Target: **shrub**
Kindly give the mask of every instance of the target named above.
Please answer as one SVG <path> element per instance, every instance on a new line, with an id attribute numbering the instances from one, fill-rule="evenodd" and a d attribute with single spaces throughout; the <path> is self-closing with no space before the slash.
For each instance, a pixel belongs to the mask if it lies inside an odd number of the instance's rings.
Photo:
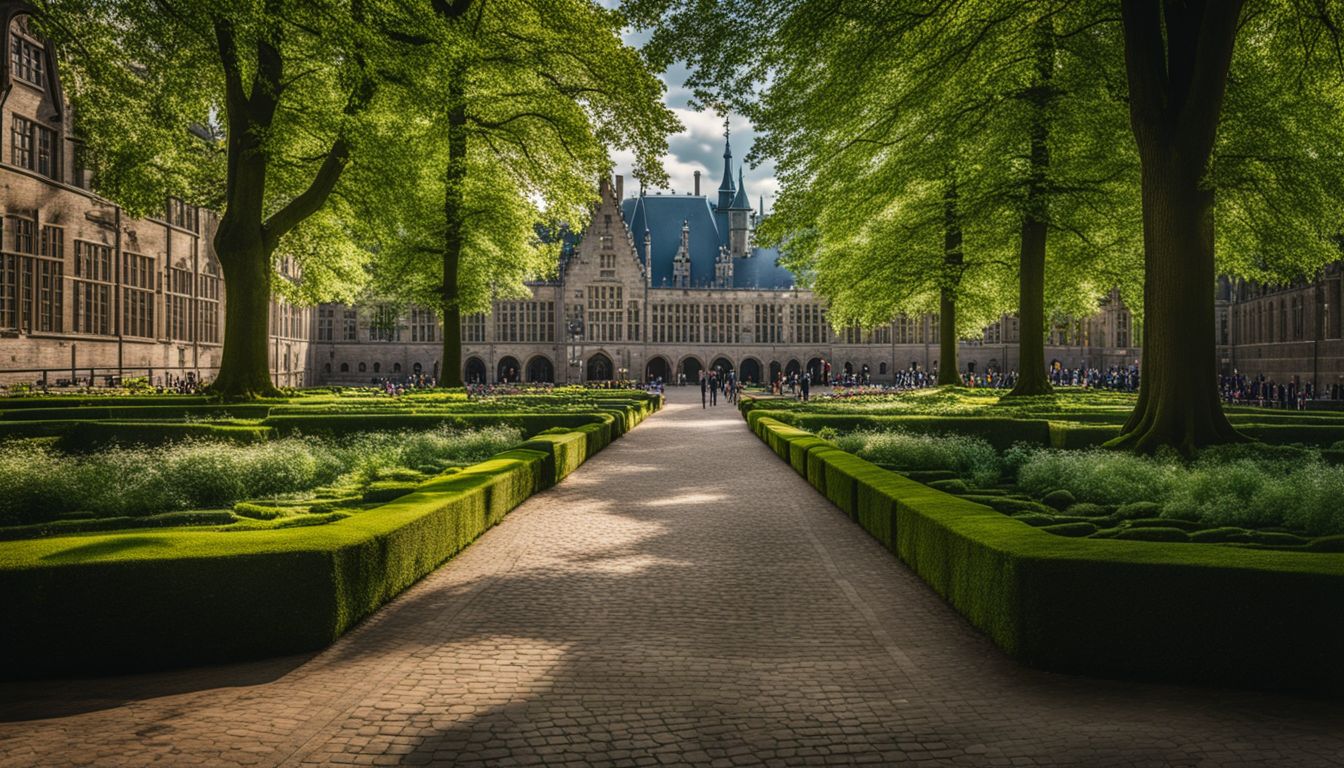
<path id="1" fill-rule="evenodd" d="M 297 436 L 246 445 L 195 440 L 159 447 L 111 448 L 78 455 L 63 454 L 45 445 L 0 443 L 0 524 L 21 524 L 53 519 L 74 511 L 86 511 L 97 517 L 136 516 L 180 509 L 227 507 L 243 500 L 274 497 L 311 490 L 353 472 L 361 484 L 375 481 L 384 470 L 443 461 L 480 461 L 519 442 L 522 433 L 502 426 L 463 432 L 441 428 L 418 433 L 370 433 L 347 435 L 340 440 Z"/>
<path id="2" fill-rule="evenodd" d="M 1097 517 L 1104 517 L 1110 514 L 1110 510 L 1103 506 L 1098 504 L 1087 502 L 1080 502 L 1068 506 L 1065 512 L 1070 516 L 1094 518 Z"/>
<path id="3" fill-rule="evenodd" d="M 1067 490 L 1079 501 L 1116 505 L 1140 501 L 1151 501 L 1165 497 L 1175 468 L 1172 462 L 1098 449 L 1070 451 L 1040 449 L 1032 452 L 1018 470 L 1018 485 L 1034 495 L 1043 495 L 1057 489 Z"/>
<path id="4" fill-rule="evenodd" d="M 1189 535 L 1184 531 L 1178 528 L 1164 527 L 1142 527 L 1123 529 L 1116 532 L 1113 539 L 1162 542 L 1184 542 L 1189 540 Z"/>
<path id="5" fill-rule="evenodd" d="M 1076 500 L 1075 496 L 1067 490 L 1061 489 L 1055 489 L 1045 494 L 1041 499 L 1042 502 L 1049 506 L 1059 510 L 1065 509 L 1075 504 Z"/>
<path id="6" fill-rule="evenodd" d="M 1075 522 L 1059 524 L 1049 525 L 1042 527 L 1042 530 L 1057 535 L 1073 537 L 1082 537 L 1089 536 L 1096 532 L 1098 528 L 1095 524 L 1088 522 Z"/>
<path id="7" fill-rule="evenodd" d="M 889 465 L 907 470 L 951 470 L 973 485 L 980 487 L 994 486 L 998 481 L 1002 471 L 998 452 L 987 441 L 977 438 L 953 435 L 944 436 L 920 435 L 897 431 L 861 431 L 844 435 L 836 440 L 837 446 L 874 463 Z"/>
<path id="8" fill-rule="evenodd" d="M 949 493 L 960 494 L 965 494 L 970 490 L 964 480 L 956 479 L 951 479 L 949 480 L 938 480 L 927 483 L 930 487 Z"/>

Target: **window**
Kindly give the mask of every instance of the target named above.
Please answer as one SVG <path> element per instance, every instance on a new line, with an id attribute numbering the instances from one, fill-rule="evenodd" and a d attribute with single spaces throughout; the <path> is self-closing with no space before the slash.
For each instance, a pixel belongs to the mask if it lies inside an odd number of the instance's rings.
<path id="1" fill-rule="evenodd" d="M 521 302 L 497 302 L 494 309 L 495 335 L 496 341 L 514 342 L 545 342 L 554 340 L 554 302 L 546 301 L 525 301 Z"/>
<path id="2" fill-rule="evenodd" d="M 193 280 L 190 270 L 171 266 L 168 271 L 168 281 L 166 295 L 166 306 L 168 326 L 167 334 L 170 339 L 185 341 L 190 341 L 191 295 Z"/>
<path id="3" fill-rule="evenodd" d="M 710 304 L 704 306 L 703 313 L 705 320 L 705 342 L 713 344 L 728 344 L 737 343 L 741 318 L 741 306 L 733 304 Z"/>
<path id="4" fill-rule="evenodd" d="M 318 312 L 318 319 L 317 340 L 329 342 L 333 340 L 335 310 L 333 307 L 324 305 L 319 307 Z"/>
<path id="5" fill-rule="evenodd" d="M 36 171 L 49 178 L 59 178 L 59 164 L 57 160 L 57 143 L 55 131 L 18 115 L 13 115 L 11 123 L 10 159 L 11 164 L 29 170 Z"/>
<path id="6" fill-rule="evenodd" d="M 214 344 L 219 342 L 219 325 L 221 286 L 218 262 L 211 261 L 206 264 L 205 271 L 198 276 L 198 305 L 199 317 L 197 341 Z"/>
<path id="7" fill-rule="evenodd" d="M 35 224 L 33 220 L 10 215 L 5 222 L 10 234 L 10 249 L 15 252 L 26 254 L 36 254 L 34 232 Z"/>
<path id="8" fill-rule="evenodd" d="M 629 301 L 627 307 L 627 339 L 632 342 L 640 341 L 641 337 L 640 312 L 639 301 Z"/>
<path id="9" fill-rule="evenodd" d="M 361 361 L 358 365 L 358 372 L 362 373 L 367 371 L 367 364 Z"/>
<path id="10" fill-rule="evenodd" d="M 793 340 L 798 343 L 810 344 L 827 343 L 825 320 L 825 309 L 816 304 L 790 305 L 789 318 L 793 333 Z"/>
<path id="11" fill-rule="evenodd" d="M 400 326 L 398 313 L 394 308 L 387 306 L 380 306 L 375 308 L 369 324 L 369 337 L 371 341 L 400 341 Z"/>
<path id="12" fill-rule="evenodd" d="M 412 342 L 436 342 L 438 321 L 435 311 L 426 309 L 412 308 L 410 321 Z"/>
<path id="13" fill-rule="evenodd" d="M 358 320 L 357 311 L 353 309 L 345 309 L 342 316 L 343 326 L 342 339 L 345 341 L 357 341 L 358 329 Z"/>
<path id="14" fill-rule="evenodd" d="M 755 341 L 759 344 L 776 344 L 782 341 L 783 312 L 779 306 L 771 304 L 754 306 Z"/>
<path id="15" fill-rule="evenodd" d="M 131 336 L 150 338 L 154 337 L 154 300 L 155 278 L 152 258 L 126 251 L 123 255 L 122 266 L 123 300 L 123 334 Z"/>
<path id="16" fill-rule="evenodd" d="M 35 124 L 34 129 L 36 137 L 37 151 L 37 165 L 36 169 L 41 175 L 55 179 L 59 177 L 56 149 L 56 137 L 55 132 L 45 127 Z"/>
<path id="17" fill-rule="evenodd" d="M 11 34 L 11 59 L 13 72 L 16 78 L 39 88 L 43 87 L 43 75 L 44 67 L 43 50 L 41 46 L 17 34 Z"/>
<path id="18" fill-rule="evenodd" d="M 621 341 L 623 337 L 624 311 L 623 290 L 621 286 L 600 286 L 588 286 L 586 307 L 585 334 L 588 340 L 595 342 L 612 342 Z"/>
<path id="19" fill-rule="evenodd" d="M 349 373 L 349 364 L 342 362 L 339 369 L 341 373 Z"/>
<path id="20" fill-rule="evenodd" d="M 199 232 L 198 225 L 199 220 L 198 216 L 199 209 L 176 198 L 168 198 L 167 222 L 175 226 L 195 232 Z"/>
<path id="21" fill-rule="evenodd" d="M 480 313 L 461 316 L 461 331 L 462 341 L 467 342 L 484 342 L 485 330 L 485 315 Z"/>
<path id="22" fill-rule="evenodd" d="M 74 332 L 81 333 L 110 335 L 112 331 L 112 256 L 110 246 L 76 240 L 75 245 L 75 271 L 73 284 L 74 302 L 73 308 Z"/>

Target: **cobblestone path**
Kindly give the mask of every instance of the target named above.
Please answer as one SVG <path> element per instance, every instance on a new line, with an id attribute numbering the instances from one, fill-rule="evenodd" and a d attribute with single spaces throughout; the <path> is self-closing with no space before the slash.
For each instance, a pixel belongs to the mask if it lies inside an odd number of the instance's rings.
<path id="1" fill-rule="evenodd" d="M 143 676 L 0 686 L 0 766 L 112 765 L 754 765 L 848 764 L 1153 766 L 1344 766 L 1344 703 L 1246 693 L 1073 678 L 1028 670 L 1006 659 L 896 560 L 819 496 L 756 439 L 729 405 L 703 411 L 690 388 L 670 393 L 668 408 L 604 451 L 561 485 L 530 500 L 469 548 L 327 650 L 313 656 Z"/>

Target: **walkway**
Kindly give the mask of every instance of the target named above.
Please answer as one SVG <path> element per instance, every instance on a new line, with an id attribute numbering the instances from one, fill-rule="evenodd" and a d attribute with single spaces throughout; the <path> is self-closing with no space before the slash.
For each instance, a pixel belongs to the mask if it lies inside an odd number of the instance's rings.
<path id="1" fill-rule="evenodd" d="M 0 765 L 315 765 L 338 764 L 582 765 L 919 763 L 925 765 L 1344 766 L 1344 704 L 1254 694 L 1079 679 L 1027 670 L 1003 657 L 882 548 L 834 509 L 754 437 L 730 406 L 703 412 L 688 388 L 671 394 L 669 407 L 600 454 L 559 487 L 533 498 L 475 544 L 323 653 L 314 656 L 158 675 L 0 687 Z"/>

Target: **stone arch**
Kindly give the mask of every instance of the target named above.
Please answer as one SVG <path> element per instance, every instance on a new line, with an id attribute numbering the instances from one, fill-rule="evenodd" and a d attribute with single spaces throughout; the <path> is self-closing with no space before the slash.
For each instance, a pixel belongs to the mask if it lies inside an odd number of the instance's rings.
<path id="1" fill-rule="evenodd" d="M 608 381 L 614 378 L 614 367 L 611 358 L 603 352 L 597 352 L 588 359 L 586 366 L 586 381 Z"/>
<path id="2" fill-rule="evenodd" d="M 537 355 L 528 360 L 526 367 L 526 381 L 537 383 L 553 383 L 555 379 L 554 366 L 551 360 L 546 355 Z"/>
<path id="3" fill-rule="evenodd" d="M 732 361 L 725 356 L 719 355 L 713 359 L 710 365 L 710 370 L 717 370 L 722 375 L 734 369 Z"/>
<path id="4" fill-rule="evenodd" d="M 796 374 L 798 374 L 802 371 L 800 362 L 796 359 L 790 359 L 786 365 L 784 371 L 786 378 L 789 378 Z"/>
<path id="5" fill-rule="evenodd" d="M 339 365 L 339 371 L 342 373 L 348 373 L 350 369 L 348 363 L 344 362 Z"/>
<path id="6" fill-rule="evenodd" d="M 771 361 L 769 365 L 769 381 L 772 383 L 778 379 L 782 371 L 781 364 L 777 361 Z"/>
<path id="7" fill-rule="evenodd" d="M 669 380 L 671 373 L 671 365 L 667 358 L 661 355 L 656 355 L 647 361 L 645 371 L 645 380 L 650 382 L 656 379 L 661 379 L 665 382 Z"/>
<path id="8" fill-rule="evenodd" d="M 811 376 L 813 381 L 820 381 L 822 377 L 822 361 L 820 357 L 812 357 L 807 361 L 806 370 Z"/>
<path id="9" fill-rule="evenodd" d="M 739 375 L 741 382 L 761 383 L 761 362 L 755 358 L 749 357 L 744 357 L 740 364 Z"/>
<path id="10" fill-rule="evenodd" d="M 393 373 L 402 373 L 402 367 L 400 362 L 395 362 L 393 365 Z"/>
<path id="11" fill-rule="evenodd" d="M 363 373 L 367 371 L 367 364 L 364 362 L 360 362 L 358 365 L 358 372 Z"/>
<path id="12" fill-rule="evenodd" d="M 503 382 L 511 382 L 516 383 L 519 379 L 521 371 L 521 366 L 518 360 L 509 354 L 499 359 L 496 369 L 496 381 Z"/>
<path id="13" fill-rule="evenodd" d="M 678 366 L 679 372 L 684 375 L 687 382 L 692 383 L 697 382 L 700 374 L 704 367 L 702 362 L 696 356 L 686 356 L 680 362 Z"/>
<path id="14" fill-rule="evenodd" d="M 415 375 L 420 375 L 423 371 L 423 367 L 421 363 L 417 362 L 412 365 L 412 373 Z"/>
<path id="15" fill-rule="evenodd" d="M 487 377 L 487 369 L 484 362 L 478 357 L 472 356 L 465 361 L 464 368 L 464 381 L 467 383 L 486 383 Z"/>

